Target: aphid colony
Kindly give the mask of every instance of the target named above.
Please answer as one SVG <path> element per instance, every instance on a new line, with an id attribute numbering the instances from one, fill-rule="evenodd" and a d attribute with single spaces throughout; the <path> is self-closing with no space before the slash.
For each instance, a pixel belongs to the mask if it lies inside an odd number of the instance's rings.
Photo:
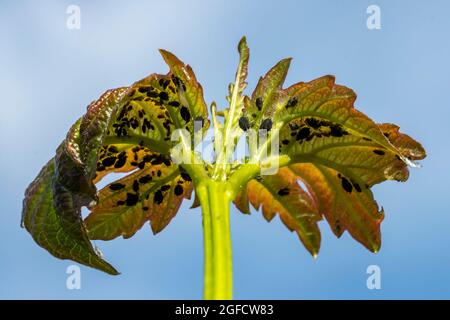
<path id="1" fill-rule="evenodd" d="M 144 134 L 151 131 L 155 131 L 155 121 L 160 134 L 164 134 L 164 140 L 168 141 L 174 126 L 171 114 L 168 107 L 179 111 L 179 117 L 188 125 L 192 116 L 189 109 L 178 101 L 178 92 L 187 88 L 178 77 L 172 76 L 164 78 L 160 78 L 155 85 L 143 85 L 129 92 L 127 102 L 120 109 L 112 126 L 112 130 L 117 137 L 132 135 L 134 130 L 141 130 Z M 96 172 L 108 171 L 108 167 L 118 169 L 127 166 L 144 169 L 147 163 L 150 164 L 149 168 L 163 164 L 167 167 L 171 165 L 170 158 L 149 151 L 144 148 L 143 143 L 129 150 L 120 151 L 114 146 L 105 146 L 101 149 Z M 282 134 L 288 130 L 289 135 L 281 140 L 282 145 L 288 145 L 294 141 L 299 143 L 310 141 L 314 138 L 329 137 L 342 137 L 349 134 L 341 125 L 313 117 L 302 118 L 289 122 Z M 161 177 L 161 170 L 151 170 L 151 174 L 144 175 L 129 186 L 133 192 L 126 192 L 126 199 L 117 201 L 117 205 L 135 206 L 140 200 L 139 192 L 140 186 L 151 182 L 154 175 Z M 163 185 L 153 193 L 153 200 L 155 204 L 161 204 L 168 190 L 173 189 L 173 193 L 177 196 L 183 195 L 184 191 L 182 184 L 191 180 L 187 173 L 181 172 L 181 178 L 175 186 Z M 353 190 L 362 192 L 361 187 L 356 183 L 338 174 L 343 189 L 350 194 Z M 245 115 L 239 118 L 238 125 L 243 131 L 247 131 L 254 125 Z M 271 118 L 265 118 L 260 121 L 259 130 L 271 131 L 273 123 Z M 128 186 L 121 183 L 114 183 L 108 186 L 111 191 L 119 191 Z M 297 97 L 292 97 L 285 105 L 286 109 L 295 107 L 298 103 Z M 263 98 L 257 97 L 254 103 L 259 112 L 263 107 Z M 290 192 L 289 186 L 278 190 L 278 196 L 287 196 Z M 194 120 L 201 123 L 202 128 L 206 121 L 200 116 Z M 375 149 L 374 153 L 381 156 L 386 153 L 382 150 Z M 148 110 L 156 110 L 156 120 L 154 114 L 148 114 Z M 252 114 L 252 118 L 256 118 L 256 114 Z M 162 124 L 162 128 L 157 126 Z M 186 124 L 186 129 L 190 129 Z"/>
<path id="2" fill-rule="evenodd" d="M 185 124 L 185 128 L 190 131 L 194 128 L 190 124 L 192 115 L 188 107 L 180 104 L 179 93 L 184 93 L 186 87 L 182 80 L 177 77 L 172 75 L 157 79 L 154 77 L 143 81 L 136 86 L 137 88 L 131 90 L 124 99 L 124 104 L 118 111 L 115 119 L 107 135 L 115 134 L 118 137 L 133 135 L 133 131 L 139 131 L 150 136 L 161 137 L 166 141 L 170 141 L 172 132 L 175 127 L 174 120 L 179 124 Z M 202 127 L 206 124 L 202 116 L 196 116 L 195 121 L 200 122 Z"/>
<path id="3" fill-rule="evenodd" d="M 166 76 L 158 79 L 154 77 L 144 80 L 132 89 L 123 100 L 123 105 L 119 108 L 107 134 L 119 137 L 132 136 L 136 130 L 136 136 L 145 134 L 149 137 L 162 138 L 166 141 L 170 140 L 172 131 L 175 127 L 174 121 L 180 123 L 185 122 L 187 130 L 191 130 L 191 113 L 188 108 L 180 103 L 178 94 L 185 91 L 186 87 L 182 80 L 175 76 Z M 125 197 L 117 202 L 116 206 L 135 206 L 140 200 L 147 199 L 153 194 L 153 202 L 158 205 L 162 203 L 168 192 L 172 192 L 176 196 L 183 196 L 185 191 L 184 184 L 192 182 L 190 176 L 180 168 L 173 168 L 171 175 L 175 169 L 179 175 L 174 184 L 163 184 L 163 180 L 168 174 L 168 167 L 173 166 L 170 157 L 153 152 L 146 148 L 142 140 L 138 145 L 124 150 L 122 145 L 105 145 L 100 150 L 97 165 L 96 179 L 99 179 L 111 171 L 126 172 L 136 169 L 142 170 L 143 174 L 132 181 L 124 179 L 109 185 L 108 189 L 112 192 L 121 192 Z M 200 128 L 204 126 L 206 120 L 199 116 L 194 119 L 201 124 Z M 142 208 L 148 211 L 148 206 Z"/>
<path id="4" fill-rule="evenodd" d="M 314 137 L 318 138 L 327 137 L 332 137 L 339 138 L 350 134 L 347 131 L 343 129 L 342 125 L 328 121 L 313 117 L 308 117 L 301 119 L 297 119 L 289 123 L 284 127 L 288 129 L 281 130 L 282 135 L 288 133 L 288 137 L 283 138 L 281 142 L 282 145 L 288 145 L 294 141 L 300 143 L 307 141 L 311 141 Z M 340 181 L 342 187 L 346 192 L 350 193 L 354 190 L 359 193 L 363 191 L 360 185 L 354 181 L 343 176 L 339 172 L 337 176 Z M 247 116 L 241 116 L 238 123 L 240 128 L 244 131 L 248 131 L 253 125 Z M 258 130 L 265 130 L 270 131 L 272 127 L 272 121 L 269 117 L 262 120 Z M 298 104 L 298 99 L 295 97 L 289 99 L 285 106 L 286 109 L 294 107 Z M 290 194 L 290 188 L 286 187 L 281 189 L 276 193 L 280 196 L 286 196 Z M 263 107 L 263 100 L 259 97 L 255 99 L 255 105 L 260 112 Z M 385 151 L 374 148 L 373 153 L 380 156 L 385 156 Z M 256 114 L 252 114 L 252 118 L 256 118 Z M 371 139 L 363 138 L 364 140 L 371 141 Z M 365 188 L 370 188 L 366 184 Z M 398 156 L 395 157 L 400 160 Z"/>
<path id="5" fill-rule="evenodd" d="M 134 206 L 143 198 L 148 199 L 151 193 L 153 193 L 153 202 L 158 205 L 162 203 L 166 194 L 170 191 L 176 196 L 181 196 L 185 193 L 183 185 L 192 181 L 189 175 L 180 168 L 172 169 L 172 172 L 177 170 L 178 176 L 175 185 L 163 184 L 152 192 L 149 191 L 162 183 L 162 181 L 167 175 L 168 168 L 173 165 L 170 157 L 152 152 L 148 149 L 140 145 L 121 151 L 115 145 L 106 145 L 101 148 L 97 165 L 97 175 L 104 174 L 109 171 L 123 168 L 124 171 L 130 171 L 137 168 L 143 172 L 132 181 L 128 181 L 126 178 L 108 185 L 108 189 L 114 192 L 123 192 L 126 198 L 116 201 L 116 206 Z M 143 210 L 149 210 L 144 205 Z"/>
<path id="6" fill-rule="evenodd" d="M 323 136 L 328 137 L 330 136 L 335 137 L 341 137 L 348 134 L 342 127 L 341 125 L 327 121 L 312 117 L 309 117 L 303 120 L 297 120 L 289 123 L 290 131 L 291 129 L 290 136 L 300 143 L 304 141 L 310 141 L 315 136 L 319 138 Z M 239 119 L 239 127 L 244 131 L 249 130 L 253 125 L 247 116 L 245 115 Z M 271 118 L 266 118 L 262 120 L 258 129 L 270 131 L 272 129 L 273 123 Z M 291 97 L 287 102 L 285 106 L 286 109 L 293 108 L 298 104 L 298 99 L 295 97 Z M 263 99 L 259 97 L 255 99 L 255 105 L 259 112 L 263 107 Z M 284 139 L 281 143 L 285 145 L 289 143 L 291 139 Z M 256 117 L 256 113 L 252 113 L 252 118 Z"/>

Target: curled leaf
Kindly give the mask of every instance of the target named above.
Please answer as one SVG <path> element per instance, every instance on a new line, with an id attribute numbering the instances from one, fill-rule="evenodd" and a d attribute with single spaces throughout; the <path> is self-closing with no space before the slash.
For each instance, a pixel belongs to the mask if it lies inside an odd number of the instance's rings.
<path id="1" fill-rule="evenodd" d="M 56 257 L 63 259 L 70 259 L 116 276 L 118 273 L 111 265 L 98 256 L 92 245 L 83 232 L 73 232 L 79 230 L 80 226 L 76 220 L 71 224 L 66 220 L 62 220 L 58 214 L 58 210 L 73 210 L 73 197 L 68 193 L 57 189 L 57 199 L 54 198 L 54 192 L 55 162 L 52 158 L 43 168 L 36 178 L 26 190 L 25 197 L 23 204 L 23 224 L 36 242 L 38 244 Z"/>
<path id="2" fill-rule="evenodd" d="M 91 245 L 81 214 L 81 207 L 86 206 L 93 210 L 87 221 L 90 237 L 108 239 L 121 235 L 128 237 L 135 233 L 145 221 L 150 220 L 154 233 L 160 232 L 177 212 L 183 198 L 190 196 L 192 189 L 191 179 L 170 160 L 170 150 L 173 146 L 171 135 L 175 129 L 185 129 L 191 132 L 205 131 L 209 124 L 206 106 L 204 102 L 202 89 L 191 68 L 167 51 L 160 51 L 171 69 L 167 75 L 154 74 L 128 87 L 109 90 L 88 106 L 86 114 L 72 126 L 63 142 L 58 148 L 55 156 L 26 191 L 23 213 L 24 225 L 38 243 L 54 255 L 61 258 L 68 258 L 112 274 L 118 273 L 97 255 Z M 147 176 L 156 174 L 155 182 L 144 186 L 137 183 L 141 193 L 136 192 L 136 183 L 127 186 L 131 191 L 122 193 L 109 189 L 114 183 L 102 190 L 97 194 L 95 184 L 111 172 L 131 172 L 129 176 L 115 183 L 144 181 Z M 147 199 L 160 195 L 162 200 L 155 205 Z M 125 202 L 125 206 L 116 205 Z"/>

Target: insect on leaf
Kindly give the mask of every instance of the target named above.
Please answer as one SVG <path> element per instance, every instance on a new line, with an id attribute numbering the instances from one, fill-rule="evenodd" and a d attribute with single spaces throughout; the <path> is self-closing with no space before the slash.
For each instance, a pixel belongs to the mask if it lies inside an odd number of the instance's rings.
<path id="1" fill-rule="evenodd" d="M 370 250 L 375 252 L 379 250 L 381 243 L 380 224 L 384 216 L 383 211 L 379 209 L 374 199 L 370 187 L 386 180 L 406 181 L 409 175 L 407 166 L 396 153 L 381 147 L 372 141 L 349 135 L 339 137 L 330 137 L 326 139 L 314 138 L 308 142 L 302 143 L 304 153 L 295 159 L 303 159 L 302 163 L 295 163 L 290 166 L 307 187 L 309 192 L 313 195 L 321 213 L 325 216 L 335 234 L 340 237 L 346 229 L 358 241 Z M 425 152 L 421 145 L 408 136 L 399 132 L 398 127 L 388 124 L 383 124 L 378 126 L 382 132 L 399 151 L 405 157 L 412 160 L 419 160 L 425 158 Z"/>
<path id="2" fill-rule="evenodd" d="M 259 128 L 260 123 L 271 116 L 273 112 L 271 108 L 275 105 L 279 98 L 279 94 L 286 77 L 291 61 L 290 57 L 282 60 L 269 70 L 265 76 L 261 77 L 252 95 L 251 99 L 247 100 L 246 109 L 245 111 L 248 116 L 254 123 L 255 128 Z"/>
<path id="3" fill-rule="evenodd" d="M 205 283 L 205 297 L 231 298 L 231 250 L 227 212 L 220 212 L 219 208 L 227 208 L 231 200 L 244 213 L 249 214 L 251 206 L 262 213 L 267 222 L 277 216 L 290 231 L 295 232 L 306 249 L 315 257 L 320 251 L 321 237 L 318 222 L 324 218 L 338 238 L 346 231 L 355 239 L 371 251 L 377 252 L 381 245 L 380 226 L 385 214 L 375 201 L 371 188 L 376 184 L 389 180 L 406 181 L 409 176 L 408 166 L 426 157 L 426 152 L 420 144 L 393 124 L 378 124 L 354 107 L 356 95 L 351 89 L 335 83 L 334 76 L 329 75 L 307 82 L 299 82 L 284 89 L 284 83 L 291 62 L 290 58 L 281 60 L 263 76 L 250 96 L 244 96 L 250 52 L 244 36 L 238 44 L 239 62 L 234 83 L 230 84 L 227 99 L 230 105 L 219 111 L 215 103 L 211 104 L 214 128 L 213 162 L 203 160 L 194 149 L 209 126 L 208 113 L 202 90 L 192 69 L 167 50 L 159 50 L 169 69 L 168 74 L 152 74 L 126 87 L 109 90 L 88 106 L 87 111 L 70 129 L 54 155 L 27 189 L 23 203 L 22 224 L 39 245 L 58 258 L 69 259 L 111 274 L 119 273 L 93 249 L 90 239 L 110 240 L 119 237 L 130 238 L 148 222 L 155 235 L 163 230 L 176 215 L 184 199 L 190 199 L 193 189 L 197 188 L 193 207 L 202 206 L 205 240 L 205 279 L 214 279 Z M 248 151 L 242 163 L 233 159 L 244 132 Z M 127 174 L 97 191 L 96 184 L 112 172 Z M 81 213 L 82 207 L 87 207 L 91 213 L 83 220 Z M 186 154 L 196 162 L 178 162 Z M 277 163 L 281 164 L 278 171 L 264 170 Z M 217 277 L 218 264 L 228 275 Z M 225 294 L 215 292 L 218 287 L 227 288 Z"/>
<path id="4" fill-rule="evenodd" d="M 353 107 L 357 95 L 349 88 L 335 84 L 334 76 L 325 76 L 307 83 L 300 82 L 285 89 L 281 87 L 285 79 L 290 60 L 286 59 L 280 62 L 261 78 L 251 98 L 246 100 L 246 112 L 251 114 L 254 119 L 272 119 L 277 126 L 270 134 L 279 136 L 281 155 L 289 156 L 288 169 L 282 167 L 275 176 L 264 176 L 258 180 L 250 180 L 235 202 L 242 212 L 249 213 L 248 202 L 259 208 L 259 204 L 263 203 L 263 214 L 267 217 L 268 208 L 278 207 L 280 203 L 276 197 L 269 197 L 262 185 L 281 175 L 294 175 L 292 186 L 286 185 L 287 190 L 291 188 L 301 188 L 296 181 L 301 181 L 308 189 L 295 193 L 307 203 L 312 202 L 318 211 L 318 215 L 326 218 L 335 234 L 339 237 L 346 230 L 358 241 L 370 250 L 375 252 L 379 250 L 381 244 L 380 225 L 385 213 L 378 206 L 370 189 L 373 185 L 388 180 L 406 181 L 409 175 L 407 164 L 423 159 L 426 154 L 421 145 L 410 137 L 399 132 L 399 128 L 391 124 L 379 125 Z M 310 212 L 303 207 L 297 206 L 296 213 L 300 215 Z M 309 252 L 315 252 L 310 248 L 315 248 L 302 239 Z M 290 201 L 285 197 L 284 204 L 289 205 Z"/>
<path id="5" fill-rule="evenodd" d="M 160 232 L 174 217 L 183 199 L 191 197 L 192 183 L 188 174 L 170 160 L 170 150 L 174 144 L 171 140 L 171 135 L 175 129 L 184 129 L 192 133 L 198 130 L 205 131 L 209 125 L 207 110 L 202 91 L 191 68 L 167 51 L 160 51 L 171 70 L 167 75 L 152 74 L 128 87 L 109 90 L 89 105 L 86 113 L 69 131 L 65 140 L 58 148 L 55 156 L 26 191 L 23 213 L 24 224 L 37 243 L 59 258 L 68 258 L 112 274 L 118 273 L 98 256 L 88 239 L 111 239 L 120 235 L 131 237 L 146 221 L 150 221 L 154 233 Z M 108 174 L 116 172 L 129 172 L 128 176 L 110 184 L 97 194 L 95 184 Z M 81 216 L 81 207 L 89 207 L 92 211 L 85 223 Z"/>
<path id="6" fill-rule="evenodd" d="M 85 222 L 91 239 L 109 240 L 122 235 L 125 239 L 133 236 L 143 225 L 146 221 L 150 221 L 154 233 L 161 231 L 176 214 L 183 198 L 189 198 L 192 190 L 192 182 L 183 179 L 177 166 L 170 162 L 161 160 L 159 155 L 154 155 L 151 160 L 154 164 L 145 169 L 135 171 L 131 174 L 108 185 L 99 192 L 99 203 L 91 208 L 91 214 L 86 218 Z"/>
<path id="7" fill-rule="evenodd" d="M 267 221 L 271 221 L 277 213 L 283 222 L 289 230 L 295 231 L 306 248 L 315 257 L 320 249 L 320 232 L 317 223 L 321 218 L 313 200 L 300 186 L 297 181 L 297 176 L 289 168 L 285 167 L 280 169 L 276 175 L 270 175 L 251 180 L 243 190 L 237 196 L 235 203 L 240 210 L 245 213 L 249 213 L 248 202 L 257 210 L 261 207 L 263 215 Z"/>

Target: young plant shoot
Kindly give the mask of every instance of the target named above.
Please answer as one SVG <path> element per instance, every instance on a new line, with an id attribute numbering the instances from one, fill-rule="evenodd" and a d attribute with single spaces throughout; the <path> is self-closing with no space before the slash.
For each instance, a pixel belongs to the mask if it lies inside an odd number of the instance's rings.
<path id="1" fill-rule="evenodd" d="M 250 214 L 250 205 L 261 212 L 268 222 L 277 215 L 290 231 L 295 232 L 307 251 L 314 257 L 319 253 L 321 238 L 318 223 L 324 217 L 338 238 L 346 231 L 370 251 L 377 252 L 381 246 L 380 226 L 384 213 L 375 202 L 371 187 L 386 180 L 406 181 L 409 174 L 408 168 L 427 155 L 421 145 L 392 124 L 378 124 L 353 107 L 357 95 L 350 89 L 335 83 L 335 78 L 329 75 L 307 82 L 301 82 L 283 88 L 291 59 L 282 59 L 261 78 L 251 96 L 245 95 L 249 50 L 244 37 L 238 44 L 240 58 L 234 83 L 229 86 L 228 107 L 217 111 L 215 102 L 211 104 L 211 119 L 203 95 L 203 90 L 191 68 L 168 51 L 159 50 L 170 70 L 166 75 L 153 74 L 129 86 L 106 91 L 100 98 L 89 105 L 86 113 L 72 126 L 56 152 L 26 190 L 22 216 L 23 225 L 37 243 L 57 258 L 69 259 L 116 276 L 119 272 L 101 257 L 91 244 L 91 240 L 111 240 L 120 236 L 130 238 L 148 222 L 155 235 L 163 230 L 175 216 L 183 201 L 195 193 L 194 207 L 200 206 L 202 212 L 204 244 L 204 299 L 232 299 L 232 260 L 229 213 L 232 203 L 243 213 Z M 210 125 L 214 135 L 212 159 L 208 159 L 198 149 Z M 98 191 L 95 185 L 109 173 L 129 173 Z M 247 145 L 245 156 L 236 158 L 238 141 L 244 141 Z M 91 211 L 84 220 L 81 214 L 81 207 L 86 207 Z"/>

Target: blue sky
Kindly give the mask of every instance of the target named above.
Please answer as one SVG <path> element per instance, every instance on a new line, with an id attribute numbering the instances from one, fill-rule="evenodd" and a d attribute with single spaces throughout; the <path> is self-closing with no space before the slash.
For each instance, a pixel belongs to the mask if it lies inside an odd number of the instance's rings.
<path id="1" fill-rule="evenodd" d="M 376 199 L 385 209 L 386 217 L 382 225 L 383 245 L 379 254 L 371 254 L 346 234 L 340 240 L 333 237 L 326 222 L 321 222 L 322 248 L 317 260 L 312 259 L 293 233 L 288 232 L 278 219 L 268 225 L 258 212 L 246 217 L 233 209 L 231 213 L 234 265 L 235 298 L 309 299 L 314 298 L 450 298 L 450 252 L 449 157 L 450 82 L 449 1 L 437 1 L 199 1 L 110 1 L 106 2 L 82 1 L 0 1 L 0 89 L 2 100 L 0 111 L 0 176 L 1 180 L 0 205 L 0 298 L 87 299 L 119 298 L 130 299 L 202 298 L 202 236 L 200 210 L 188 210 L 189 204 L 184 205 L 178 215 L 164 232 L 154 237 L 147 225 L 131 239 L 96 243 L 122 274 L 116 278 L 82 266 L 82 290 L 66 290 L 66 269 L 72 262 L 58 260 L 39 248 L 19 225 L 24 190 L 64 137 L 68 128 L 85 110 L 86 106 L 106 89 L 129 84 L 153 72 L 163 73 L 168 71 L 157 51 L 160 47 L 172 51 L 192 66 L 204 88 L 207 104 L 214 100 L 224 106 L 227 84 L 233 80 L 237 60 L 236 45 L 242 35 L 246 35 L 251 50 L 249 89 L 253 88 L 258 78 L 280 58 L 294 57 L 286 84 L 310 80 L 325 74 L 335 74 L 338 83 L 351 87 L 358 93 L 357 107 L 378 122 L 393 122 L 424 144 L 429 154 L 421 169 L 412 169 L 408 183 L 388 182 L 374 188 Z M 66 7 L 73 4 L 81 7 L 81 30 L 66 29 Z M 366 267 L 377 264 L 381 269 L 381 290 L 367 290 Z M 368 30 L 366 8 L 374 3 L 381 8 L 381 30 Z"/>

